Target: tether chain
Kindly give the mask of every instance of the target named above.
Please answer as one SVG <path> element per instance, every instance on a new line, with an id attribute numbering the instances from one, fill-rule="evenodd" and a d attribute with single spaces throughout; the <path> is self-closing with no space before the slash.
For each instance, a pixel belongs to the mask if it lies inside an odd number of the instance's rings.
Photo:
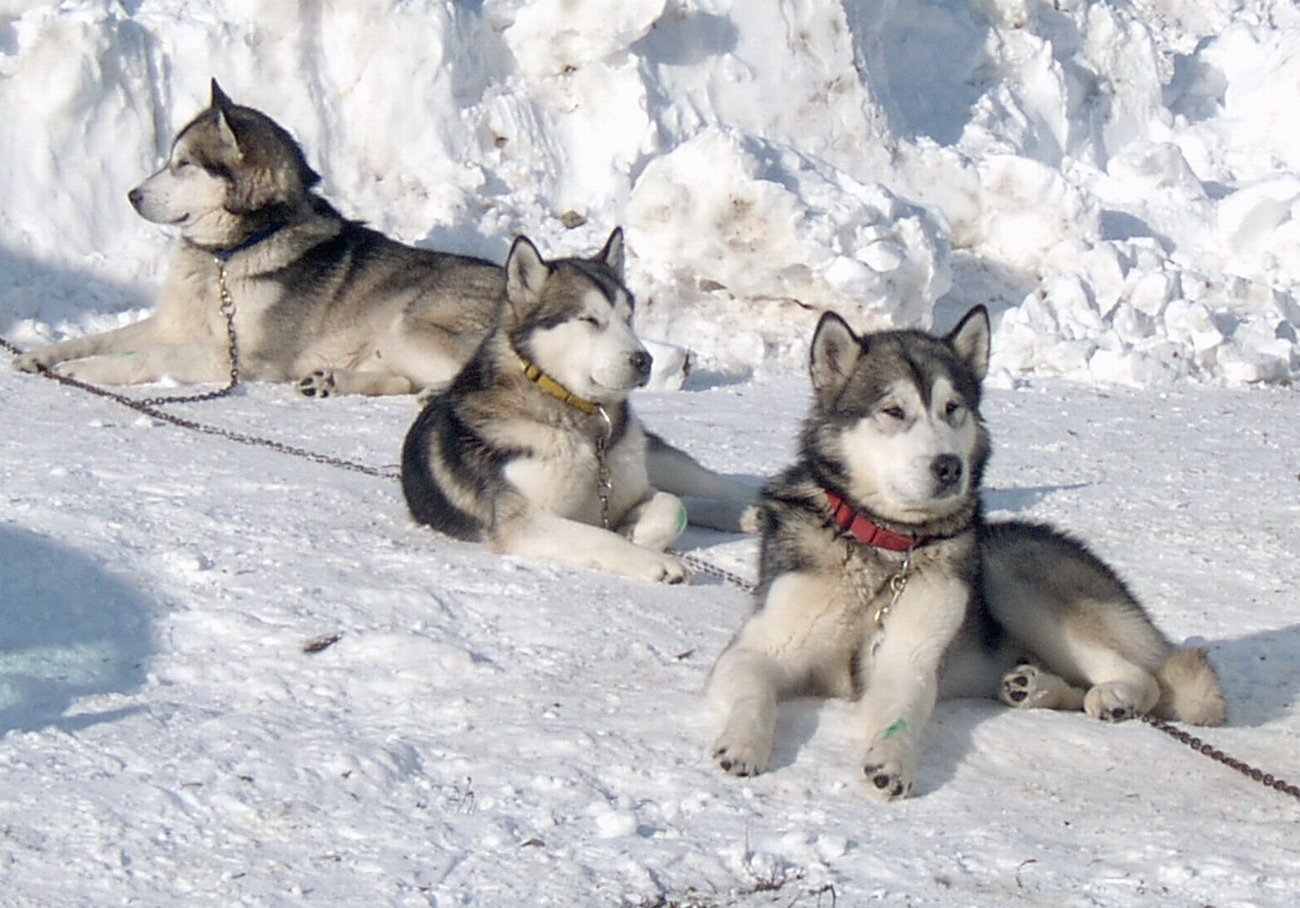
<path id="1" fill-rule="evenodd" d="M 1195 751 L 1246 776 L 1252 780 L 1266 787 L 1291 796 L 1300 800 L 1300 787 L 1228 755 L 1221 750 L 1184 730 L 1176 727 L 1168 722 L 1150 715 L 1143 715 L 1142 721 Z"/>
<path id="2" fill-rule="evenodd" d="M 754 583 L 736 573 L 711 563 L 695 555 L 668 548 L 667 552 L 680 560 L 684 566 L 693 573 L 711 576 L 745 593 L 750 594 L 754 593 L 757 588 Z"/>
<path id="3" fill-rule="evenodd" d="M 346 459 L 318 453 L 272 440 L 210 425 L 174 415 L 160 409 L 160 405 L 211 401 L 229 396 L 240 382 L 238 341 L 234 322 L 235 302 L 228 285 L 224 261 L 218 256 L 213 258 L 217 267 L 220 299 L 219 311 L 224 319 L 228 343 L 229 371 L 228 383 L 220 389 L 192 395 L 160 396 L 138 399 L 58 373 L 44 364 L 35 365 L 38 373 L 59 383 L 117 403 L 139 413 L 177 427 L 249 446 L 259 447 L 302 459 L 378 478 L 396 481 L 401 477 L 396 471 L 378 469 Z M 16 357 L 21 356 L 23 351 L 1 336 L 0 346 Z"/>
<path id="4" fill-rule="evenodd" d="M 175 426 L 249 446 L 261 447 L 279 453 L 385 480 L 400 481 L 400 474 L 394 470 L 385 470 L 255 436 L 205 424 L 170 414 L 157 408 L 160 404 L 200 402 L 228 396 L 239 382 L 237 342 L 234 325 L 234 301 L 226 285 L 224 266 L 218 261 L 222 313 L 226 320 L 231 365 L 229 383 L 223 389 L 194 395 L 137 399 L 57 373 L 43 364 L 36 365 L 38 373 L 65 385 L 117 403 L 142 414 Z M 1210 759 L 1242 774 L 1265 787 L 1300 799 L 1300 787 L 1228 755 L 1218 748 L 1163 720 L 1144 714 L 1142 721 Z M 670 549 L 668 553 L 676 557 L 693 573 L 711 576 L 747 594 L 755 593 L 757 587 L 752 581 L 692 554 Z M 608 479 L 602 479 L 602 522 L 607 524 L 608 490 L 603 488 Z M 0 346 L 17 358 L 24 352 L 1 336 Z"/>
<path id="5" fill-rule="evenodd" d="M 228 341 L 227 350 L 229 368 L 228 381 L 225 387 L 212 391 L 191 395 L 150 397 L 136 402 L 151 407 L 163 404 L 203 402 L 222 398 L 231 394 L 240 382 L 238 345 L 234 322 L 235 302 L 227 282 L 227 275 L 223 259 L 218 256 L 213 258 L 218 270 L 218 282 L 220 301 L 218 312 L 223 316 Z"/>
<path id="6" fill-rule="evenodd" d="M 378 478 L 396 481 L 401 477 L 397 471 L 380 469 L 345 459 L 311 451 L 272 440 L 203 423 L 166 412 L 158 407 L 159 403 L 191 402 L 215 399 L 229 393 L 229 389 L 190 397 L 137 399 L 57 373 L 45 365 L 37 365 L 38 373 L 61 384 L 119 404 L 141 414 L 180 428 L 250 446 L 258 447 L 317 463 L 351 471 Z M 0 345 L 15 355 L 22 355 L 20 351 L 5 339 L 0 338 Z"/>

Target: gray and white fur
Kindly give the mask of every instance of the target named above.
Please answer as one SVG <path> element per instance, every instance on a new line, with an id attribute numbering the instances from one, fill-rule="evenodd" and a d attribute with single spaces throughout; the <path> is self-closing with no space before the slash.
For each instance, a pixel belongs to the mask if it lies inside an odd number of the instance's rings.
<path id="1" fill-rule="evenodd" d="M 650 581 L 679 582 L 686 576 L 680 561 L 664 551 L 685 527 L 687 518 L 680 495 L 707 499 L 712 526 L 737 530 L 755 494 L 743 481 L 713 473 L 645 429 L 629 407 L 628 395 L 649 377 L 652 359 L 631 328 L 634 299 L 623 283 L 623 237 L 617 228 L 596 256 L 545 261 L 526 237 L 516 239 L 506 264 L 506 283 L 499 323 L 445 392 L 433 397 L 407 433 L 402 454 L 402 484 L 410 511 L 415 520 L 460 539 L 486 542 L 497 552 L 548 559 Z M 545 376 L 545 382 L 528 377 L 529 364 Z M 609 485 L 604 505 L 600 493 L 603 474 Z"/>
<path id="2" fill-rule="evenodd" d="M 985 523 L 980 508 L 980 481 L 991 448 L 980 414 L 980 383 L 988 367 L 990 329 L 986 310 L 977 306 L 945 337 L 907 329 L 857 336 L 836 314 L 822 317 L 812 342 L 810 368 L 815 397 L 804 425 L 798 461 L 765 486 L 760 505 L 761 565 L 755 612 L 721 654 L 709 677 L 708 691 L 721 716 L 721 729 L 711 750 L 716 765 L 732 775 L 749 776 L 769 768 L 780 700 L 808 695 L 850 698 L 864 742 L 860 768 L 867 792 L 884 800 L 907 796 L 915 785 L 918 749 L 935 703 L 939 697 L 995 697 L 1012 707 L 1081 710 L 1098 719 L 1116 721 L 1148 713 L 1193 724 L 1218 725 L 1226 719 L 1224 697 L 1203 649 L 1176 650 L 1113 571 L 1078 541 L 1048 527 L 1017 521 Z M 876 527 L 910 541 L 911 552 L 868 546 L 833 524 L 828 490 Z"/>
<path id="3" fill-rule="evenodd" d="M 222 381 L 229 376 L 229 347 L 221 303 L 221 271 L 233 301 L 241 377 L 255 381 L 296 382 L 304 395 L 391 394 L 445 387 L 491 328 L 504 282 L 502 268 L 488 261 L 410 247 L 343 217 L 313 189 L 320 180 L 289 133 L 260 111 L 233 103 L 213 80 L 210 105 L 177 134 L 165 165 L 128 194 L 130 202 L 145 219 L 180 231 L 154 312 L 139 322 L 109 332 L 67 340 L 24 355 L 15 364 L 25 372 L 43 368 L 96 384 L 137 384 L 168 378 L 185 383 Z"/>

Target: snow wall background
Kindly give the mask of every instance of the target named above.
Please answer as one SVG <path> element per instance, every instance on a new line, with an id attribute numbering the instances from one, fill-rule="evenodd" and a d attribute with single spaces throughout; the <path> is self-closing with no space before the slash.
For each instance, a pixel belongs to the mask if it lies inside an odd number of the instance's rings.
<path id="1" fill-rule="evenodd" d="M 820 309 L 835 308 L 859 327 L 948 324 L 969 304 L 987 303 L 996 316 L 994 377 L 1005 383 L 1030 374 L 1155 386 L 1188 378 L 1215 383 L 1287 382 L 1300 373 L 1300 12 L 1290 0 L 599 0 L 70 0 L 62 3 L 0 0 L 0 332 L 26 346 L 138 319 L 152 303 L 171 236 L 134 215 L 125 193 L 165 157 L 172 134 L 205 105 L 213 75 L 236 101 L 264 110 L 298 137 L 339 210 L 414 244 L 502 259 L 514 234 L 527 233 L 550 255 L 593 252 L 613 225 L 626 226 L 642 335 L 692 348 L 698 367 L 730 378 L 803 366 L 808 333 Z"/>

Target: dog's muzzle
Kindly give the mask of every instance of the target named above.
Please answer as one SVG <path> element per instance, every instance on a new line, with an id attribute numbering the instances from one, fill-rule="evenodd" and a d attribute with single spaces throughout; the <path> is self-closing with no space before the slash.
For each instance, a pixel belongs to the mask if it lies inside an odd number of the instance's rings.
<path id="1" fill-rule="evenodd" d="M 649 379 L 653 363 L 653 358 L 649 352 L 644 350 L 639 350 L 630 355 L 629 364 L 637 378 L 637 386 L 643 386 Z"/>

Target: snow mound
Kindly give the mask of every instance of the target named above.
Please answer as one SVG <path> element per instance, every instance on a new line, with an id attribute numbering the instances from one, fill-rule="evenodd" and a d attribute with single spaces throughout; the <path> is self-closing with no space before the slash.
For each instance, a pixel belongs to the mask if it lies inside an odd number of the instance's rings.
<path id="1" fill-rule="evenodd" d="M 591 251 L 615 223 L 628 227 L 631 281 L 643 300 L 642 332 L 695 351 L 698 361 L 725 375 L 801 367 L 815 312 L 834 307 L 863 328 L 941 323 L 966 306 L 984 302 L 995 312 L 995 374 L 1005 383 L 1030 374 L 1146 384 L 1194 379 L 1214 383 L 1288 382 L 1300 374 L 1296 311 L 1300 132 L 1292 108 L 1300 77 L 1300 11 L 1285 0 L 1026 2 L 787 0 L 757 7 L 728 0 L 488 0 L 482 3 L 212 4 L 204 0 L 9 2 L 0 5 L 0 115 L 9 126 L 0 149 L 0 331 L 33 339 L 76 334 L 148 306 L 170 236 L 135 217 L 123 195 L 164 156 L 172 133 L 201 108 L 212 75 L 238 100 L 269 112 L 302 142 L 339 208 L 411 243 L 502 258 L 514 233 L 526 232 L 553 254 Z"/>

